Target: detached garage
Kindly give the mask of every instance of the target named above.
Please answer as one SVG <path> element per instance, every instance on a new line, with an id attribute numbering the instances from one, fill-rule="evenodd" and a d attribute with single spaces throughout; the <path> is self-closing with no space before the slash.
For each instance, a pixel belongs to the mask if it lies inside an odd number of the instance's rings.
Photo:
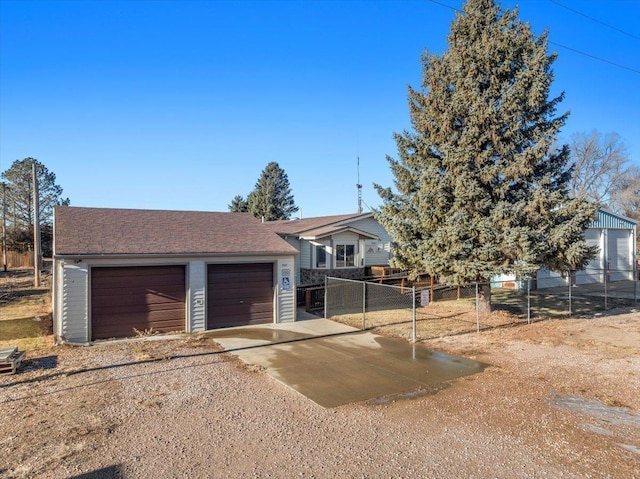
<path id="1" fill-rule="evenodd" d="M 54 269 L 53 288 L 54 334 L 59 341 L 86 343 L 96 340 L 127 337 L 146 332 L 194 332 L 224 327 L 295 320 L 295 285 L 293 279 L 295 249 L 248 213 L 227 213 L 58 207 L 54 210 Z"/>

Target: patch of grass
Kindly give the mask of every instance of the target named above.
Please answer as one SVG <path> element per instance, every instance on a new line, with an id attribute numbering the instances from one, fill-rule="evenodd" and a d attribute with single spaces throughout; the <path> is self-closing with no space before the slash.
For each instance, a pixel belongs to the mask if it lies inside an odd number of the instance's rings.
<path id="1" fill-rule="evenodd" d="M 19 319 L 27 317 L 31 317 L 45 315 L 51 311 L 51 296 L 48 290 L 36 290 L 28 294 L 23 294 L 19 293 L 13 295 L 8 299 L 0 301 L 0 316 L 3 320 L 8 319 Z"/>
<path id="2" fill-rule="evenodd" d="M 0 348 L 7 348 L 17 346 L 19 350 L 32 351 L 48 347 L 53 344 L 53 337 L 48 334 L 48 326 L 45 321 L 35 321 L 31 318 L 25 318 L 21 319 L 7 320 L 0 321 Z"/>
<path id="3" fill-rule="evenodd" d="M 42 327 L 41 322 L 35 321 L 31 318 L 25 318 L 23 319 L 19 319 L 5 320 L 0 323 L 0 341 L 7 340 L 14 340 L 24 338 L 30 338 L 37 337 L 42 335 Z"/>
<path id="4" fill-rule="evenodd" d="M 472 332 L 477 331 L 477 324 L 474 299 L 461 299 L 459 300 L 433 302 L 427 306 L 416 308 L 416 337 L 421 340 Z M 409 308 L 372 311 L 367 311 L 365 319 L 365 328 L 371 329 L 380 334 L 408 339 L 412 337 L 412 314 Z M 480 315 L 480 329 L 500 327 L 520 323 L 527 319 L 507 311 L 497 310 L 488 315 Z M 335 315 L 329 319 L 358 328 L 362 328 L 362 313 L 354 314 Z"/>
<path id="5" fill-rule="evenodd" d="M 33 351 L 50 347 L 53 345 L 53 335 L 43 335 L 36 337 L 23 338 L 8 340 L 0 340 L 0 349 L 2 349 L 16 346 L 20 350 L 27 351 L 28 353 Z"/>

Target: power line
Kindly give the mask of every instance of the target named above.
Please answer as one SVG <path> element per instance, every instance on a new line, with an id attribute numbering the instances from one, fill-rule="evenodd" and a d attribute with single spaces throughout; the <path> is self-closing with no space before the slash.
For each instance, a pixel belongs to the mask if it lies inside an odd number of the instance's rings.
<path id="1" fill-rule="evenodd" d="M 628 32 L 590 16 L 570 7 L 566 6 L 555 0 L 548 0 L 548 1 L 579 15 L 580 15 L 592 21 L 600 24 L 606 27 L 628 36 L 635 39 L 640 40 L 640 36 Z"/>
<path id="2" fill-rule="evenodd" d="M 559 47 L 564 48 L 573 52 L 598 61 L 623 69 L 630 71 L 634 73 L 640 74 L 640 70 L 633 68 L 608 60 L 588 53 L 577 49 L 548 40 L 548 43 Z M 455 11 L 460 13 L 464 13 L 463 11 L 455 7 L 446 4 L 436 0 L 426 0 L 432 3 Z M 554 3 L 558 3 L 553 0 L 548 0 Z M 557 4 L 561 6 L 563 5 Z"/>
<path id="3" fill-rule="evenodd" d="M 640 70 L 639 70 L 616 63 L 606 59 L 601 58 L 585 52 L 552 41 L 548 41 L 548 43 L 574 52 L 593 59 L 615 66 L 635 73 L 640 74 Z"/>

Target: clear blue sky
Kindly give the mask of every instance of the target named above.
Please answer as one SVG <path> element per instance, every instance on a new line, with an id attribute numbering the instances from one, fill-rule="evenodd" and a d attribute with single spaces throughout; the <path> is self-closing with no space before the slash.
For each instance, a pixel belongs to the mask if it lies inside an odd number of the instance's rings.
<path id="1" fill-rule="evenodd" d="M 357 208 L 357 158 L 359 154 L 365 211 L 381 204 L 372 184 L 393 185 L 385 155 L 397 156 L 392 134 L 408 127 L 407 85 L 420 86 L 422 52 L 443 53 L 454 10 L 463 4 L 457 0 L 351 1 L 23 1 L 0 0 L 0 171 L 6 170 L 14 160 L 35 156 L 53 172 L 73 205 L 82 206 L 225 211 L 235 194 L 247 195 L 269 161 L 277 161 L 288 175 L 294 197 L 304 217 L 355 212 Z M 618 132 L 628 147 L 632 158 L 640 166 L 640 1 L 548 0 L 521 0 L 520 17 L 538 34 L 548 27 L 552 49 L 558 52 L 553 93 L 566 92 L 560 111 L 572 111 L 561 140 L 576 132 Z M 574 52 L 565 46 L 628 68 L 632 71 Z M 572 8 L 606 25 L 564 8 Z M 504 1 L 503 7 L 513 7 L 516 1 Z"/>

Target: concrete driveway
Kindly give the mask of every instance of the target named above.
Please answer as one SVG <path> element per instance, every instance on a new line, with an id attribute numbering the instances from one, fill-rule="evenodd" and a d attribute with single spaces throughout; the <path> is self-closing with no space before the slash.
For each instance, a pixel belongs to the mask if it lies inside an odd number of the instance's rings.
<path id="1" fill-rule="evenodd" d="M 325 319 L 307 319 L 291 323 L 262 325 L 223 329 L 206 333 L 227 351 L 233 353 L 247 363 L 262 366 L 272 377 L 294 389 L 320 405 L 329 408 L 355 402 L 373 400 L 383 401 L 399 395 L 407 395 L 437 390 L 445 386 L 447 381 L 483 371 L 489 365 L 467 359 L 433 351 L 419 344 L 414 345 L 404 340 L 385 337 Z"/>

